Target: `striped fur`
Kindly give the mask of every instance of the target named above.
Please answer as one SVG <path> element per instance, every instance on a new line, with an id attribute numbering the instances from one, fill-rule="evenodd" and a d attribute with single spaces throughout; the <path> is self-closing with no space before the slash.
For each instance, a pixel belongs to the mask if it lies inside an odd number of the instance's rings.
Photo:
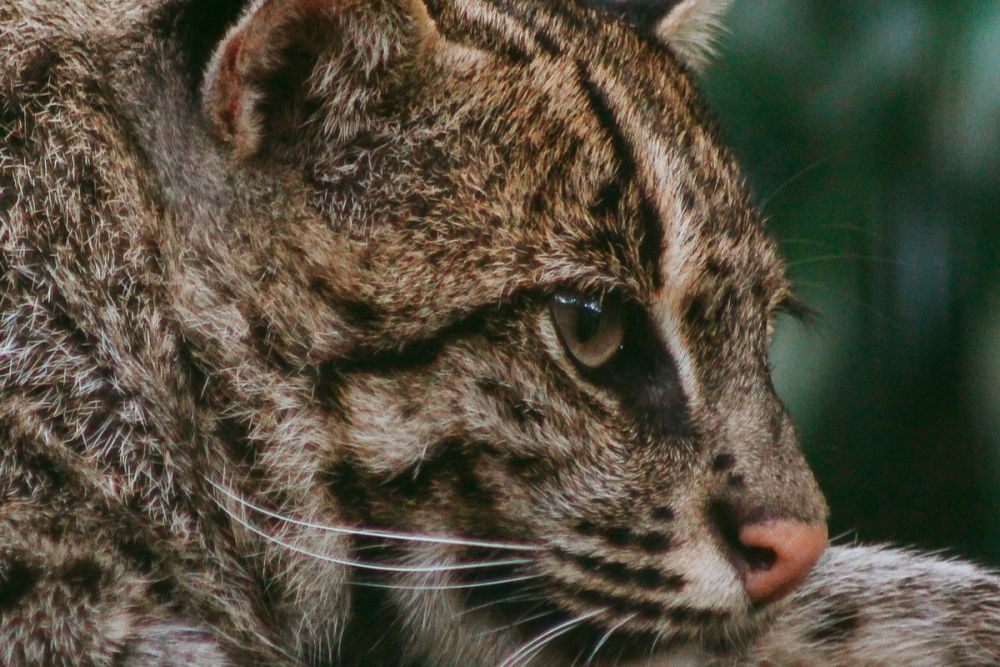
<path id="1" fill-rule="evenodd" d="M 1000 659 L 997 578 L 971 566 L 882 548 L 833 548 L 801 591 L 776 606 L 751 605 L 726 526 L 756 517 L 823 521 L 827 509 L 768 379 L 766 356 L 771 318 L 791 297 L 780 259 L 686 72 L 704 57 L 707 34 L 725 4 L 708 0 L 641 4 L 486 0 L 124 0 L 15 0 L 0 11 L 0 664 L 190 665 L 805 664 L 992 662 Z M 552 294 L 621 294 L 630 310 L 628 342 L 610 375 L 590 376 L 568 358 L 547 310 Z"/>

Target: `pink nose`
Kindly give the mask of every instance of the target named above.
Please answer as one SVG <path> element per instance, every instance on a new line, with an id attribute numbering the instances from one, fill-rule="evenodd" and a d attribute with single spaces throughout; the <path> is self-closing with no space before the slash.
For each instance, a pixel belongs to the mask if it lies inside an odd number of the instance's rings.
<path id="1" fill-rule="evenodd" d="M 791 592 L 810 572 L 828 545 L 827 527 L 825 523 L 810 524 L 789 520 L 777 520 L 747 525 L 739 530 L 739 542 L 746 551 L 758 554 L 746 575 L 745 588 L 752 602 L 763 604 L 776 601 Z"/>

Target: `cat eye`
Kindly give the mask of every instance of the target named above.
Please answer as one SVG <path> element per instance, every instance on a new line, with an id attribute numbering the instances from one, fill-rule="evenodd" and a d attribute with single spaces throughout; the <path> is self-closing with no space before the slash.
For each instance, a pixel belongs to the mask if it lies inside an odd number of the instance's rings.
<path id="1" fill-rule="evenodd" d="M 579 364 L 591 369 L 597 369 L 608 363 L 622 347 L 624 340 L 623 302 L 612 294 L 599 298 L 577 294 L 560 293 L 553 296 L 551 303 L 551 315 L 562 342 L 570 354 Z"/>

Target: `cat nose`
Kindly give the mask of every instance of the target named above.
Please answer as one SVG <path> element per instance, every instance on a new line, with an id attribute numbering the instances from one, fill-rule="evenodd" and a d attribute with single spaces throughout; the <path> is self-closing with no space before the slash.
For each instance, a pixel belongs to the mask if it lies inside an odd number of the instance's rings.
<path id="1" fill-rule="evenodd" d="M 785 596 L 797 587 L 811 571 L 828 545 L 828 534 L 826 523 L 807 523 L 791 520 L 773 520 L 745 525 L 739 529 L 738 538 L 742 553 L 751 555 L 747 560 L 749 566 L 745 578 L 745 590 L 754 603 L 762 604 L 773 602 Z"/>

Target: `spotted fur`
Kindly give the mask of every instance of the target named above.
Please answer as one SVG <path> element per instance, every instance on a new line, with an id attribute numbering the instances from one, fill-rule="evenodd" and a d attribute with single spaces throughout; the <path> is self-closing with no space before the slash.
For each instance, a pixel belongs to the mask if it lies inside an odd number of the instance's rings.
<path id="1" fill-rule="evenodd" d="M 976 664 L 1000 661 L 1000 579 L 969 565 L 886 549 L 832 548 L 802 589 L 779 604 L 753 605 L 741 581 L 749 562 L 732 539 L 733 526 L 766 519 L 824 522 L 827 509 L 767 375 L 770 320 L 792 297 L 779 256 L 691 82 L 725 3 L 717 1 L 556 3 L 503 0 L 202 0 L 5 0 L 0 6 L 0 659 L 3 665 L 316 665 L 713 664 Z M 620 295 L 629 305 L 629 339 L 611 368 L 590 373 L 568 357 L 547 310 L 551 295 L 566 291 Z"/>

